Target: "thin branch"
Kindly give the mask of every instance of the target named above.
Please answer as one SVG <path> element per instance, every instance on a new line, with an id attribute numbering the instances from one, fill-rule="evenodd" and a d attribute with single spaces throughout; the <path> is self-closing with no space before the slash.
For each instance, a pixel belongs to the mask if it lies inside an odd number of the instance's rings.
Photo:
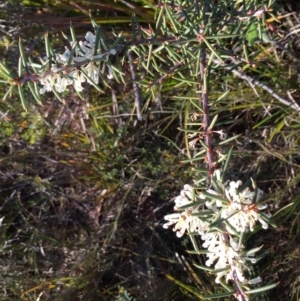
<path id="1" fill-rule="evenodd" d="M 206 47 L 203 43 L 202 45 L 200 61 L 200 76 L 201 74 L 200 86 L 202 86 L 202 94 L 200 101 L 202 100 L 202 105 L 204 113 L 203 116 L 203 128 L 205 140 L 205 142 L 207 146 L 208 147 L 206 156 L 206 160 L 208 164 L 208 179 L 209 183 L 207 184 L 210 184 L 212 175 L 213 175 L 214 171 L 213 146 L 212 137 L 212 133 L 210 129 L 209 128 L 210 126 L 209 107 L 208 91 L 206 83 L 205 77 L 207 77 L 207 73 L 206 52 Z"/>
<path id="2" fill-rule="evenodd" d="M 142 97 L 140 87 L 138 81 L 138 77 L 136 67 L 132 56 L 132 52 L 130 49 L 127 54 L 129 63 L 130 69 L 131 74 L 133 83 L 133 89 L 135 101 L 136 110 L 137 114 L 138 120 L 143 120 L 143 118 L 141 112 L 141 107 Z"/>
<path id="3" fill-rule="evenodd" d="M 260 87 L 266 91 L 283 104 L 299 112 L 300 112 L 300 106 L 295 102 L 291 102 L 283 98 L 276 93 L 276 92 L 266 85 L 255 79 L 235 69 L 232 69 L 232 67 L 225 64 L 220 61 L 216 58 L 213 61 L 217 64 L 218 64 L 224 67 L 225 69 L 230 71 L 238 77 L 242 79 L 252 83 L 257 86 Z"/>

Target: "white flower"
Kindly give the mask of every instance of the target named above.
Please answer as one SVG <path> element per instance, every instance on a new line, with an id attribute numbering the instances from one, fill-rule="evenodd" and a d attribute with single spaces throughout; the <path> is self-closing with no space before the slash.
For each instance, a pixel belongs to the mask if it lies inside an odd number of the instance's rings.
<path id="1" fill-rule="evenodd" d="M 80 49 L 78 53 L 79 56 L 75 57 L 74 60 L 76 62 L 80 62 L 86 60 L 92 60 L 94 55 L 94 47 L 92 45 L 85 43 L 81 41 L 80 40 L 79 45 Z"/>
<path id="2" fill-rule="evenodd" d="M 229 188 L 225 189 L 225 193 L 230 202 L 227 206 L 222 209 L 221 216 L 223 218 L 237 231 L 240 232 L 253 231 L 257 220 L 259 221 L 264 229 L 267 229 L 268 225 L 262 218 L 259 211 L 264 209 L 268 206 L 264 204 L 256 204 L 260 199 L 264 193 L 258 188 L 256 192 L 252 191 L 248 188 L 244 189 L 242 192 L 238 192 L 238 188 L 242 185 L 242 181 L 233 182 L 233 181 L 229 183 Z M 230 234 L 234 234 L 230 226 L 226 225 L 226 228 Z"/>
<path id="3" fill-rule="evenodd" d="M 214 265 L 216 269 L 222 269 L 231 264 L 234 259 L 235 258 L 239 258 L 239 256 L 237 252 L 229 245 L 227 241 L 224 237 L 222 233 L 210 233 L 212 232 L 204 234 L 201 238 L 205 241 L 202 246 L 211 252 L 207 254 L 208 259 L 206 262 L 206 266 L 211 266 L 214 262 L 214 261 L 218 259 L 218 260 Z"/>
<path id="4" fill-rule="evenodd" d="M 193 205 L 196 197 L 195 192 L 192 186 L 188 184 L 185 184 L 183 189 L 181 190 L 180 195 L 176 197 L 174 201 L 175 203 L 175 210 L 180 210 L 182 206 L 190 205 L 190 207 L 186 208 L 183 212 L 179 213 L 175 213 L 165 216 L 165 219 L 170 221 L 162 226 L 165 228 L 167 228 L 171 225 L 175 224 L 173 231 L 177 231 L 177 236 L 180 237 L 187 231 L 190 233 L 197 233 L 203 236 L 208 226 L 208 222 L 203 220 L 196 215 L 192 215 L 199 213 L 198 207 L 195 208 Z"/>
<path id="5" fill-rule="evenodd" d="M 213 133 L 215 133 L 219 134 L 219 138 L 222 140 L 225 140 L 227 136 L 226 132 L 225 134 L 223 130 L 223 129 L 219 131 L 213 131 Z"/>
<path id="6" fill-rule="evenodd" d="M 248 216 L 250 213 L 255 222 L 256 221 L 258 220 L 262 225 L 263 230 L 268 228 L 268 224 L 262 219 L 261 214 L 261 213 L 256 211 L 257 207 L 256 205 L 256 207 L 252 209 L 249 211 L 248 212 Z M 266 214 L 266 215 L 269 219 L 271 216 L 271 214 Z M 250 230 L 253 231 L 253 230 L 254 229 Z"/>
<path id="7" fill-rule="evenodd" d="M 242 183 L 239 179 L 237 182 L 232 181 L 229 185 L 229 188 L 225 189 L 225 193 L 227 198 L 232 202 L 236 202 L 242 204 L 250 204 L 258 202 L 264 193 L 262 190 L 258 189 L 257 188 L 257 192 L 252 191 L 248 188 L 244 189 L 242 192 L 238 192 L 238 188 L 242 185 Z M 256 197 L 254 201 L 254 199 L 256 193 Z"/>
<path id="8" fill-rule="evenodd" d="M 95 47 L 95 35 L 88 31 L 85 36 L 86 41 L 79 41 L 79 42 L 75 47 L 75 52 L 76 56 L 72 58 L 74 62 L 82 62 L 88 60 L 92 60 L 93 58 Z M 67 49 L 63 55 L 59 55 L 57 56 L 57 60 L 62 63 L 67 62 L 69 58 L 70 53 L 66 46 L 66 50 Z M 76 42 L 72 41 L 70 44 L 72 49 L 76 43 Z"/>
<path id="9" fill-rule="evenodd" d="M 55 80 L 56 80 L 58 76 L 55 72 L 54 74 L 49 74 L 44 77 L 42 77 L 39 79 L 41 84 L 43 85 L 43 88 L 40 89 L 40 94 L 45 94 L 43 93 L 52 91 L 53 87 L 55 84 Z"/>
<path id="10" fill-rule="evenodd" d="M 247 281 L 248 284 L 253 285 L 257 284 L 258 283 L 262 282 L 262 281 L 261 277 L 257 277 L 255 278 L 254 278 L 250 280 Z"/>
<path id="11" fill-rule="evenodd" d="M 87 40 L 89 47 L 93 48 L 95 47 L 95 43 L 96 37 L 94 34 L 89 31 L 88 31 L 85 36 L 86 41 Z"/>
<path id="12" fill-rule="evenodd" d="M 66 46 L 66 48 L 65 52 L 61 55 L 61 54 L 56 55 L 56 59 L 58 63 L 66 64 L 68 62 L 70 55 L 70 51 Z"/>
<path id="13" fill-rule="evenodd" d="M 259 221 L 262 225 L 263 229 L 267 229 L 268 225 L 261 216 L 265 213 L 258 212 L 263 209 L 265 209 L 267 205 L 251 204 L 253 205 L 245 205 L 237 203 L 230 203 L 227 207 L 223 208 L 221 213 L 221 217 L 225 219 L 236 231 L 241 232 L 247 232 L 248 230 L 253 231 L 257 221 Z M 231 226 L 226 225 L 226 229 L 227 229 L 229 233 L 234 234 L 230 227 Z M 264 215 L 268 218 L 272 217 L 270 213 Z"/>
<path id="14" fill-rule="evenodd" d="M 206 208 L 210 210 L 215 213 L 218 213 L 219 211 L 218 207 L 217 209 L 216 201 L 214 200 L 209 200 L 211 201 L 206 201 L 205 204 Z"/>
<path id="15" fill-rule="evenodd" d="M 214 252 L 215 251 L 219 252 L 219 250 L 217 250 L 218 245 L 220 244 L 220 234 L 215 232 L 207 232 L 209 233 L 204 233 L 201 237 L 202 240 L 204 240 L 204 242 L 202 245 L 203 247 L 208 249 L 210 252 Z"/>
<path id="16" fill-rule="evenodd" d="M 222 277 L 226 275 L 228 275 L 228 271 L 227 270 L 217 273 L 217 278 L 216 276 L 215 282 L 219 284 Z"/>
<path id="17" fill-rule="evenodd" d="M 237 208 L 241 205 L 236 203 L 231 203 L 228 207 L 223 209 L 221 213 L 221 217 L 225 219 L 236 231 L 241 232 L 245 232 L 247 228 L 249 225 L 249 220 L 248 215 L 241 211 L 241 208 Z M 234 234 L 230 227 L 226 225 L 226 228 L 229 233 Z"/>
<path id="18" fill-rule="evenodd" d="M 71 83 L 69 79 L 64 77 L 62 77 L 58 75 L 56 81 L 55 88 L 57 91 L 57 92 L 61 93 L 65 91 L 67 86 Z"/>
<path id="19" fill-rule="evenodd" d="M 185 184 L 183 189 L 181 190 L 180 195 L 175 198 L 174 203 L 175 201 L 175 205 L 174 209 L 176 210 L 180 209 L 180 207 L 193 203 L 195 198 L 193 188 L 191 185 L 187 184 Z"/>
<path id="20" fill-rule="evenodd" d="M 175 232 L 176 232 L 177 237 L 182 237 L 187 230 L 190 234 L 191 233 L 197 232 L 199 234 L 203 234 L 208 224 L 200 219 L 199 217 L 195 216 L 192 215 L 193 211 L 191 208 L 188 209 L 181 213 L 175 213 L 168 215 L 164 217 L 168 222 L 162 226 L 167 229 L 169 226 L 174 225 L 173 230 Z"/>
<path id="21" fill-rule="evenodd" d="M 45 94 L 45 92 L 50 92 L 52 91 L 52 87 L 54 87 L 47 82 L 45 82 L 43 88 L 42 87 L 39 91 L 40 94 Z"/>
<path id="22" fill-rule="evenodd" d="M 116 55 L 117 51 L 114 49 L 110 49 L 109 53 L 113 55 Z"/>
<path id="23" fill-rule="evenodd" d="M 176 235 L 178 236 L 176 237 L 182 237 L 188 228 L 187 216 L 183 213 L 174 213 L 164 217 L 166 221 L 167 219 L 169 222 L 163 225 L 164 228 L 168 228 L 171 225 L 175 224 L 173 231 L 175 232 L 177 231 Z"/>
<path id="24" fill-rule="evenodd" d="M 197 216 L 191 216 L 189 220 L 189 232 L 192 233 L 198 233 L 199 235 L 203 235 L 208 228 L 209 224 L 209 223 L 203 220 L 202 220 Z M 193 213 L 196 211 L 196 212 L 199 210 L 193 210 L 192 214 Z"/>
<path id="25" fill-rule="evenodd" d="M 232 181 L 231 183 L 230 181 L 229 188 L 225 190 L 225 191 L 227 198 L 233 202 L 239 202 L 240 198 L 239 197 L 238 189 L 242 184 L 242 182 L 240 180 L 236 182 Z"/>
<path id="26" fill-rule="evenodd" d="M 86 79 L 82 73 L 77 69 L 73 69 L 69 74 L 69 77 L 72 81 L 72 83 L 76 91 L 80 92 L 83 91 L 83 88 L 81 84 L 86 81 Z"/>
<path id="27" fill-rule="evenodd" d="M 87 74 L 88 75 L 87 82 L 91 83 L 91 80 L 93 80 L 97 85 L 99 81 L 99 69 L 97 65 L 94 63 L 92 62 L 87 65 L 87 66 L 83 68 L 84 70 Z"/>

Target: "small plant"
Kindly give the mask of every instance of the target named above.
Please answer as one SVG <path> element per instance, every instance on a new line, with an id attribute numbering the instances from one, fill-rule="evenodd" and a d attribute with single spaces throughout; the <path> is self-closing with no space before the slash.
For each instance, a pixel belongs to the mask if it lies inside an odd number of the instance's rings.
<path id="1" fill-rule="evenodd" d="M 120 287 L 119 290 L 118 295 L 116 301 L 133 301 L 136 300 L 132 297 L 130 295 L 124 287 Z"/>

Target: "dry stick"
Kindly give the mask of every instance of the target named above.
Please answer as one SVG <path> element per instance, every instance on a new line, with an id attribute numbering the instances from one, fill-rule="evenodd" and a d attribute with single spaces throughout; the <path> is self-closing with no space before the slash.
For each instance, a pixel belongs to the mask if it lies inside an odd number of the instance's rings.
<path id="1" fill-rule="evenodd" d="M 133 82 L 133 91 L 134 93 L 135 103 L 137 115 L 138 120 L 143 120 L 143 118 L 141 112 L 141 105 L 142 99 L 140 87 L 138 83 L 138 78 L 135 65 L 133 62 L 132 52 L 130 49 L 127 54 L 129 62 L 130 70 Z"/>
<path id="2" fill-rule="evenodd" d="M 297 111 L 300 112 L 300 106 L 295 102 L 292 103 L 278 95 L 278 94 L 269 87 L 268 86 L 253 78 L 235 69 L 232 69 L 232 67 L 228 66 L 217 59 L 215 57 L 214 61 L 215 63 L 220 65 L 224 67 L 226 70 L 230 70 L 233 73 L 238 77 L 254 84 L 260 87 L 269 93 L 276 99 L 278 100 L 285 105 L 288 106 Z"/>
<path id="3" fill-rule="evenodd" d="M 210 129 L 209 105 L 208 93 L 205 78 L 207 76 L 206 55 L 206 47 L 203 43 L 202 45 L 200 61 L 200 68 L 201 82 L 200 86 L 202 86 L 202 98 L 200 99 L 200 103 L 202 99 L 203 115 L 203 128 L 204 132 L 205 142 L 208 148 L 207 149 L 206 160 L 208 164 L 208 183 L 210 186 L 211 179 L 214 172 L 215 166 L 214 168 L 213 151 L 212 133 Z"/>
<path id="4" fill-rule="evenodd" d="M 116 119 L 116 121 L 118 125 L 122 125 L 122 119 L 119 117 L 118 116 L 120 115 L 119 110 L 116 94 L 116 93 L 114 89 L 115 88 L 111 88 L 112 101 L 113 105 L 112 107 L 113 111 L 113 114 Z"/>

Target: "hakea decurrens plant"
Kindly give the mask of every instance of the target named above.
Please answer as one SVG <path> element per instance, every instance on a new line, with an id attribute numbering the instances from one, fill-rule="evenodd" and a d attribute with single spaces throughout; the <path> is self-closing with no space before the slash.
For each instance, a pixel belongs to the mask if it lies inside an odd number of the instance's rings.
<path id="1" fill-rule="evenodd" d="M 262 282 L 260 277 L 248 280 L 246 276 L 250 265 L 256 262 L 255 254 L 261 249 L 260 247 L 246 251 L 242 242 L 244 233 L 251 231 L 259 224 L 266 230 L 272 214 L 261 211 L 267 208 L 266 204 L 260 203 L 264 194 L 263 191 L 257 188 L 252 191 L 250 188 L 240 189 L 243 183 L 239 180 L 235 182 L 223 183 L 220 174 L 220 170 L 216 170 L 214 174 L 214 185 L 205 191 L 199 191 L 190 185 L 186 184 L 180 194 L 175 199 L 175 205 L 174 209 L 179 212 L 166 215 L 165 218 L 168 222 L 164 224 L 164 228 L 172 227 L 178 237 L 182 237 L 186 233 L 191 236 L 200 235 L 202 242 L 202 247 L 207 249 L 206 254 L 207 259 L 205 263 L 206 267 L 213 267 L 216 277 L 215 282 L 219 284 L 223 277 L 227 284 L 230 280 L 234 285 L 235 295 L 238 300 L 248 300 L 247 292 L 250 288 L 247 286 Z"/>
<path id="2" fill-rule="evenodd" d="M 213 130 L 217 117 L 216 115 L 211 122 L 209 110 L 210 106 L 208 94 L 208 74 L 213 62 L 233 72 L 239 72 L 234 68 L 226 64 L 218 53 L 209 54 L 213 47 L 209 47 L 201 27 L 196 40 L 200 43 L 194 48 L 184 34 L 185 43 L 183 49 L 199 49 L 197 64 L 199 68 L 199 86 L 201 90 L 199 101 L 202 105 L 201 113 L 196 116 L 202 116 L 201 128 L 190 136 L 193 140 L 189 142 L 189 147 L 194 148 L 199 141 L 206 149 L 205 161 L 207 165 L 207 188 L 202 188 L 185 185 L 179 196 L 175 198 L 175 212 L 164 217 L 168 222 L 164 224 L 164 228 L 172 227 L 178 237 L 188 234 L 191 238 L 196 254 L 202 254 L 194 239 L 194 235 L 199 235 L 206 255 L 205 269 L 210 271 L 216 275 L 215 282 L 223 284 L 223 281 L 232 284 L 236 298 L 241 301 L 248 300 L 251 290 L 249 286 L 261 282 L 260 277 L 248 280 L 250 266 L 258 260 L 255 255 L 262 248 L 258 247 L 247 251 L 243 244 L 246 232 L 253 231 L 260 224 L 264 230 L 268 227 L 270 214 L 262 211 L 268 207 L 262 203 L 264 193 L 253 184 L 253 189 L 242 188 L 242 181 L 230 182 L 223 182 L 225 172 L 221 177 L 220 171 L 216 169 L 218 163 L 229 157 L 229 153 L 224 155 L 217 152 L 212 136 L 216 133 L 225 139 L 224 132 Z M 138 54 L 140 61 L 147 57 L 150 64 L 152 55 L 152 45 L 156 44 L 166 48 L 170 54 L 177 53 L 178 49 L 177 41 L 182 46 L 177 34 L 167 37 L 163 31 L 163 37 L 157 36 L 139 40 L 133 40 L 131 49 L 129 43 L 121 42 L 121 36 L 106 45 L 107 37 L 93 21 L 95 33 L 87 32 L 84 41 L 77 41 L 71 26 L 71 38 L 64 36 L 69 42 L 63 53 L 57 53 L 52 48 L 47 35 L 45 35 L 46 55 L 37 63 L 26 57 L 21 41 L 19 45 L 21 55 L 19 60 L 18 77 L 15 77 L 5 64 L 0 62 L 0 77 L 5 78 L 3 82 L 12 84 L 3 100 L 17 87 L 25 110 L 26 103 L 23 91 L 23 87 L 26 83 L 35 99 L 40 103 L 40 95 L 52 91 L 59 98 L 61 93 L 67 90 L 67 86 L 73 86 L 76 92 L 80 95 L 84 88 L 83 84 L 88 83 L 99 89 L 98 85 L 100 77 L 106 85 L 105 79 L 118 79 L 118 74 L 122 79 L 122 73 L 110 59 L 120 53 L 127 54 L 133 83 L 138 119 L 142 121 L 141 110 L 141 98 L 139 88 L 139 81 L 134 62 L 133 50 L 141 45 L 151 44 L 151 50 L 145 55 Z M 174 63 L 169 72 L 161 76 L 149 86 L 159 83 L 175 70 L 185 64 L 183 59 Z M 258 83 L 246 77 L 238 76 L 251 82 Z M 270 285 L 263 290 L 270 289 L 276 285 Z M 266 90 L 271 91 L 264 85 L 259 85 Z M 236 138 L 231 136 L 228 141 Z M 176 50 L 171 49 L 175 44 Z M 147 62 L 147 73 L 149 64 Z"/>

